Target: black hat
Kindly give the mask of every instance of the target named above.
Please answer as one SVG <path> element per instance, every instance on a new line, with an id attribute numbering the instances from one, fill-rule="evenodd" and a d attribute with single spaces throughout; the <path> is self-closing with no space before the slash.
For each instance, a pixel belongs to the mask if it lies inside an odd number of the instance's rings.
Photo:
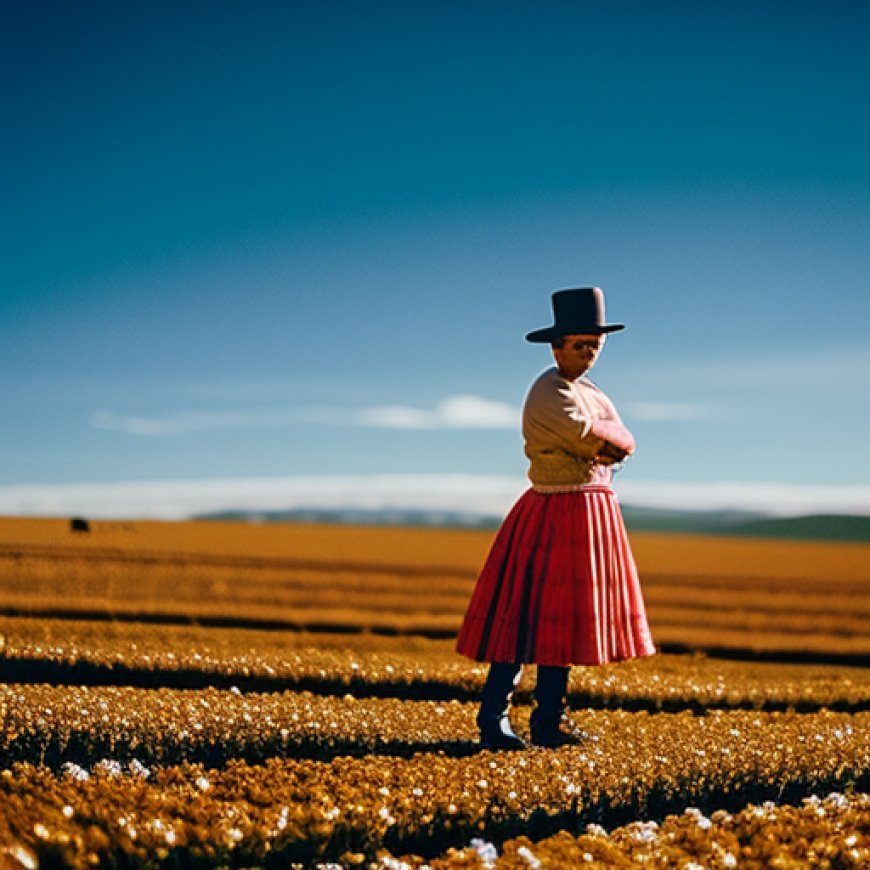
<path id="1" fill-rule="evenodd" d="M 604 296 L 602 289 L 593 287 L 561 290 L 552 294 L 552 304 L 555 322 L 552 326 L 536 330 L 525 335 L 528 342 L 548 343 L 562 336 L 572 334 L 603 334 L 625 329 L 624 324 L 606 324 Z"/>

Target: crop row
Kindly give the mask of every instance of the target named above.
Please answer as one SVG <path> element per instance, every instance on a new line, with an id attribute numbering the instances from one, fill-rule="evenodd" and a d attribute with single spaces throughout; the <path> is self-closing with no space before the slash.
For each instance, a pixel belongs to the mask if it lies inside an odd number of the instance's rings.
<path id="1" fill-rule="evenodd" d="M 442 638 L 456 634 L 469 597 L 476 567 L 465 565 L 468 537 L 442 537 L 434 530 L 422 535 L 430 549 L 438 541 L 458 547 L 456 561 L 447 553 L 428 566 L 414 555 L 390 553 L 388 561 L 380 549 L 369 554 L 372 564 L 349 562 L 342 547 L 335 559 L 273 558 L 250 555 L 149 552 L 136 550 L 89 550 L 85 547 L 43 551 L 0 549 L 0 612 L 44 618 L 56 616 L 112 620 L 229 625 L 310 631 L 397 633 Z M 758 577 L 740 572 L 741 563 L 726 562 L 735 575 L 669 573 L 665 568 L 672 556 L 655 549 L 654 569 L 641 573 L 655 641 L 673 651 L 706 649 L 709 653 L 865 664 L 870 658 L 870 611 L 867 606 L 867 579 L 844 563 L 838 574 L 826 569 L 824 587 L 792 565 L 783 576 Z M 311 548 L 300 539 L 300 554 Z M 198 528 L 187 529 L 195 540 Z M 806 552 L 815 558 L 823 550 Z"/>
<path id="2" fill-rule="evenodd" d="M 265 560 L 178 559 L 170 555 L 150 557 L 146 554 L 118 556 L 90 557 L 74 554 L 68 557 L 13 554 L 0 551 L 0 577 L 3 581 L 3 601 L 18 601 L 19 597 L 35 594 L 51 600 L 69 595 L 73 591 L 84 600 L 100 599 L 117 603 L 124 598 L 160 601 L 168 595 L 183 602 L 202 602 L 205 597 L 216 603 L 239 602 L 248 606 L 278 602 L 290 609 L 312 599 L 321 607 L 337 607 L 348 601 L 376 600 L 387 610 L 407 609 L 452 612 L 464 609 L 479 566 L 466 569 L 430 568 L 414 563 L 389 569 L 336 563 L 275 563 Z M 870 616 L 865 596 L 868 577 L 834 580 L 827 571 L 823 588 L 812 577 L 787 577 L 719 576 L 706 572 L 688 577 L 659 569 L 640 572 L 648 601 L 654 608 L 678 602 L 683 606 L 780 613 Z"/>
<path id="3" fill-rule="evenodd" d="M 453 747 L 471 751 L 476 735 L 473 704 L 467 703 L 319 696 L 306 692 L 246 694 L 231 690 L 149 690 L 126 687 L 91 687 L 0 684 L 0 710 L 4 727 L 0 735 L 0 757 L 12 761 L 44 763 L 56 768 L 67 762 L 85 764 L 95 758 L 109 757 L 125 763 L 134 759 L 147 763 L 174 764 L 186 761 L 202 761 L 212 766 L 225 764 L 234 759 L 261 762 L 273 756 L 320 757 L 371 752 L 409 753 L 417 749 Z"/>
<path id="4" fill-rule="evenodd" d="M 233 522 L 179 522 L 92 523 L 90 534 L 71 534 L 68 522 L 60 520 L 0 518 L 0 556 L 60 557 L 88 560 L 120 557 L 133 554 L 137 562 L 156 560 L 184 563 L 198 562 L 273 565 L 325 564 L 361 568 L 443 570 L 475 572 L 482 563 L 495 531 L 338 526 L 290 523 L 257 525 Z M 708 576 L 724 568 L 737 581 L 752 577 L 754 585 L 769 585 L 785 579 L 791 582 L 823 577 L 831 583 L 867 578 L 869 545 L 769 540 L 677 534 L 631 532 L 632 545 L 642 575 L 659 574 L 682 576 Z"/>
<path id="5" fill-rule="evenodd" d="M 342 754 L 378 753 L 408 755 L 416 751 L 437 749 L 461 756 L 475 751 L 477 735 L 474 719 L 477 705 L 455 701 L 443 702 L 325 696 L 305 692 L 243 693 L 236 690 L 146 690 L 127 687 L 92 687 L 0 684 L 0 710 L 4 727 L 0 735 L 0 755 L 10 764 L 13 760 L 47 764 L 56 769 L 66 763 L 88 764 L 91 759 L 107 757 L 126 763 L 135 759 L 152 765 L 200 761 L 216 767 L 237 758 L 259 763 L 273 756 L 329 758 Z M 575 721 L 595 728 L 607 728 L 601 711 L 572 711 Z M 512 715 L 521 733 L 528 729 L 529 706 L 516 706 Z"/>
<path id="6" fill-rule="evenodd" d="M 0 548 L 0 575 L 6 596 L 36 593 L 50 599 L 67 595 L 73 590 L 86 599 L 100 598 L 115 601 L 126 594 L 134 599 L 161 599 L 169 592 L 180 600 L 199 601 L 206 595 L 214 601 L 242 601 L 253 604 L 283 599 L 289 607 L 315 595 L 320 606 L 336 606 L 351 598 L 378 598 L 389 609 L 430 607 L 445 610 L 461 609 L 471 590 L 479 566 L 428 568 L 414 561 L 391 568 L 330 562 L 279 562 L 253 557 L 245 559 L 138 554 L 110 555 L 9 553 Z M 712 574 L 709 569 L 691 576 L 656 568 L 640 572 L 649 603 L 655 606 L 675 603 L 709 609 L 716 607 L 758 611 L 855 615 L 870 616 L 865 596 L 867 577 L 833 579 L 826 569 L 824 587 L 813 576 L 749 576 Z"/>
<path id="7" fill-rule="evenodd" d="M 0 621 L 0 679 L 118 683 L 188 687 L 218 685 L 264 690 L 305 689 L 321 693 L 465 700 L 479 695 L 487 667 L 454 654 L 451 642 L 369 635 L 339 636 L 203 628 L 8 619 Z M 572 667 L 568 692 L 574 706 L 630 705 L 662 709 L 732 707 L 813 709 L 823 706 L 857 710 L 870 704 L 870 673 L 866 669 L 762 663 L 748 664 L 695 656 L 658 655 L 649 658 L 592 668 Z M 535 669 L 527 667 L 516 697 L 527 698 Z"/>
<path id="8" fill-rule="evenodd" d="M 508 753 L 481 752 L 460 759 L 444 753 L 419 753 L 409 758 L 389 756 L 339 757 L 331 761 L 273 758 L 260 767 L 236 761 L 219 770 L 194 765 L 152 768 L 138 760 L 122 765 L 115 759 L 103 759 L 87 768 L 70 765 L 59 775 L 44 767 L 18 764 L 0 774 L 0 819 L 7 820 L 0 836 L 7 849 L 21 849 L 41 862 L 80 867 L 97 864 L 140 866 L 169 858 L 187 866 L 198 860 L 233 866 L 284 866 L 291 861 L 371 859 L 382 849 L 431 857 L 480 836 L 496 843 L 522 835 L 538 839 L 564 829 L 578 831 L 587 823 L 614 824 L 643 817 L 652 819 L 692 804 L 704 812 L 753 800 L 784 798 L 870 785 L 870 714 L 763 714 L 741 711 L 718 711 L 706 716 L 612 712 L 576 714 L 576 723 L 588 733 L 584 745 L 556 750 L 534 749 Z"/>
<path id="9" fill-rule="evenodd" d="M 707 816 L 694 807 L 666 818 L 662 823 L 637 821 L 609 832 L 598 825 L 589 825 L 584 833 L 575 836 L 565 830 L 533 844 L 526 836 L 504 842 L 501 849 L 482 838 L 474 838 L 468 847 L 449 850 L 447 855 L 427 861 L 415 855 L 398 859 L 386 852 L 379 855 L 380 865 L 399 870 L 413 870 L 425 866 L 432 870 L 504 870 L 535 867 L 631 868 L 635 867 L 725 870 L 737 867 L 747 870 L 764 870 L 771 867 L 817 867 L 860 868 L 870 866 L 870 793 L 832 793 L 821 799 L 815 795 L 805 798 L 801 805 L 751 804 L 733 814 L 721 808 Z"/>
<path id="10" fill-rule="evenodd" d="M 281 566 L 305 564 L 326 564 L 373 568 L 419 568 L 428 572 L 434 567 L 473 569 L 480 564 L 492 539 L 492 531 L 353 526 L 306 523 L 257 524 L 239 522 L 170 522 L 139 521 L 122 524 L 94 521 L 88 534 L 71 534 L 68 521 L 30 518 L 24 519 L 0 517 L 0 555 L 90 560 L 117 559 L 132 554 L 137 562 L 170 561 L 179 564 L 210 562 L 243 565 Z"/>
<path id="11" fill-rule="evenodd" d="M 225 604 L 171 602 L 115 603 L 69 597 L 50 602 L 38 596 L 25 596 L 0 611 L 8 616 L 28 616 L 35 619 L 91 619 L 103 623 L 112 621 L 244 628 L 319 633 L 355 634 L 368 633 L 425 637 L 432 639 L 450 639 L 457 634 L 461 619 L 460 615 L 407 611 L 386 611 L 378 608 L 354 607 L 327 609 L 312 607 L 285 609 L 266 604 L 231 608 Z M 811 630 L 807 619 L 805 632 L 787 624 L 760 629 L 750 613 L 732 612 L 730 625 L 710 626 L 705 611 L 687 611 L 682 619 L 670 614 L 671 622 L 658 620 L 651 610 L 650 622 L 655 642 L 670 651 L 706 651 L 713 655 L 805 661 L 830 662 L 863 666 L 870 662 L 870 632 L 858 631 L 856 624 L 843 620 L 842 632 Z"/>
<path id="12" fill-rule="evenodd" d="M 696 621 L 684 624 L 658 624 L 652 618 L 650 622 L 654 640 L 658 644 L 674 650 L 704 651 L 710 654 L 751 659 L 757 656 L 773 660 L 798 661 L 835 662 L 865 667 L 870 663 L 870 634 L 836 634 L 812 631 L 806 633 L 773 630 L 759 631 L 749 626 L 748 614 L 737 624 L 712 628 L 705 626 L 703 615 L 699 613 Z"/>

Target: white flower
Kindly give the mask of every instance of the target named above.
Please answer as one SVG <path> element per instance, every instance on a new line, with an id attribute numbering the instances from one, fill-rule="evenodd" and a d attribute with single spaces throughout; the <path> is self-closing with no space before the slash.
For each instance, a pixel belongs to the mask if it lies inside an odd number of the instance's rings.
<path id="1" fill-rule="evenodd" d="M 8 854 L 15 858 L 21 866 L 27 870 L 37 870 L 38 864 L 36 857 L 30 849 L 23 845 L 18 844 L 13 846 L 8 849 Z"/>
<path id="2" fill-rule="evenodd" d="M 389 870 L 412 870 L 411 866 L 407 863 L 389 856 L 384 856 L 381 860 L 381 865 Z"/>
<path id="3" fill-rule="evenodd" d="M 72 778 L 79 781 L 85 781 L 90 779 L 90 775 L 87 770 L 86 770 L 72 762 L 65 762 L 62 766 L 65 773 Z"/>
<path id="4" fill-rule="evenodd" d="M 141 762 L 135 758 L 128 763 L 128 768 L 132 774 L 141 778 L 146 779 L 150 777 L 151 771 Z"/>
<path id="5" fill-rule="evenodd" d="M 522 846 L 517 849 L 517 854 L 525 860 L 529 866 L 537 870 L 543 866 L 540 860 L 526 846 Z"/>
<path id="6" fill-rule="evenodd" d="M 847 809 L 849 805 L 848 799 L 843 795 L 836 792 L 832 792 L 825 798 L 825 803 L 834 808 L 841 809 Z"/>
<path id="7" fill-rule="evenodd" d="M 498 851 L 494 844 L 481 838 L 472 838 L 470 846 L 477 852 L 484 864 L 493 866 L 498 858 Z"/>

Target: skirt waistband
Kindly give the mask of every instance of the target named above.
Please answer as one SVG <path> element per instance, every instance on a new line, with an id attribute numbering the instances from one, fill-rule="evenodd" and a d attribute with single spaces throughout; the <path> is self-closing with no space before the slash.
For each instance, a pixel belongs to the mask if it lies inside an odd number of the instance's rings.
<path id="1" fill-rule="evenodd" d="M 588 483 L 586 484 L 560 484 L 549 485 L 533 484 L 531 488 L 537 493 L 548 495 L 553 494 L 588 492 L 599 492 L 612 493 L 614 492 L 611 486 L 607 484 L 595 483 Z"/>

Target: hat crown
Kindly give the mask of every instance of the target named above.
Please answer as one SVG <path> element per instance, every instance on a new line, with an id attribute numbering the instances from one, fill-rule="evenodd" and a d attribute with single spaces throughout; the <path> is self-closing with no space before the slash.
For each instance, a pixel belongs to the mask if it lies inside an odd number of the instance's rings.
<path id="1" fill-rule="evenodd" d="M 533 331 L 526 336 L 527 340 L 534 342 L 548 342 L 561 336 L 572 334 L 599 334 L 617 331 L 624 328 L 623 324 L 607 324 L 605 318 L 605 304 L 603 291 L 597 287 L 561 289 L 552 294 L 552 304 L 554 324 L 550 327 Z"/>
<path id="2" fill-rule="evenodd" d="M 605 324 L 605 304 L 603 291 L 598 287 L 588 288 L 568 289 L 555 292 L 552 296 L 552 303 L 555 325 L 561 328 L 570 324 L 585 325 L 599 327 Z"/>

